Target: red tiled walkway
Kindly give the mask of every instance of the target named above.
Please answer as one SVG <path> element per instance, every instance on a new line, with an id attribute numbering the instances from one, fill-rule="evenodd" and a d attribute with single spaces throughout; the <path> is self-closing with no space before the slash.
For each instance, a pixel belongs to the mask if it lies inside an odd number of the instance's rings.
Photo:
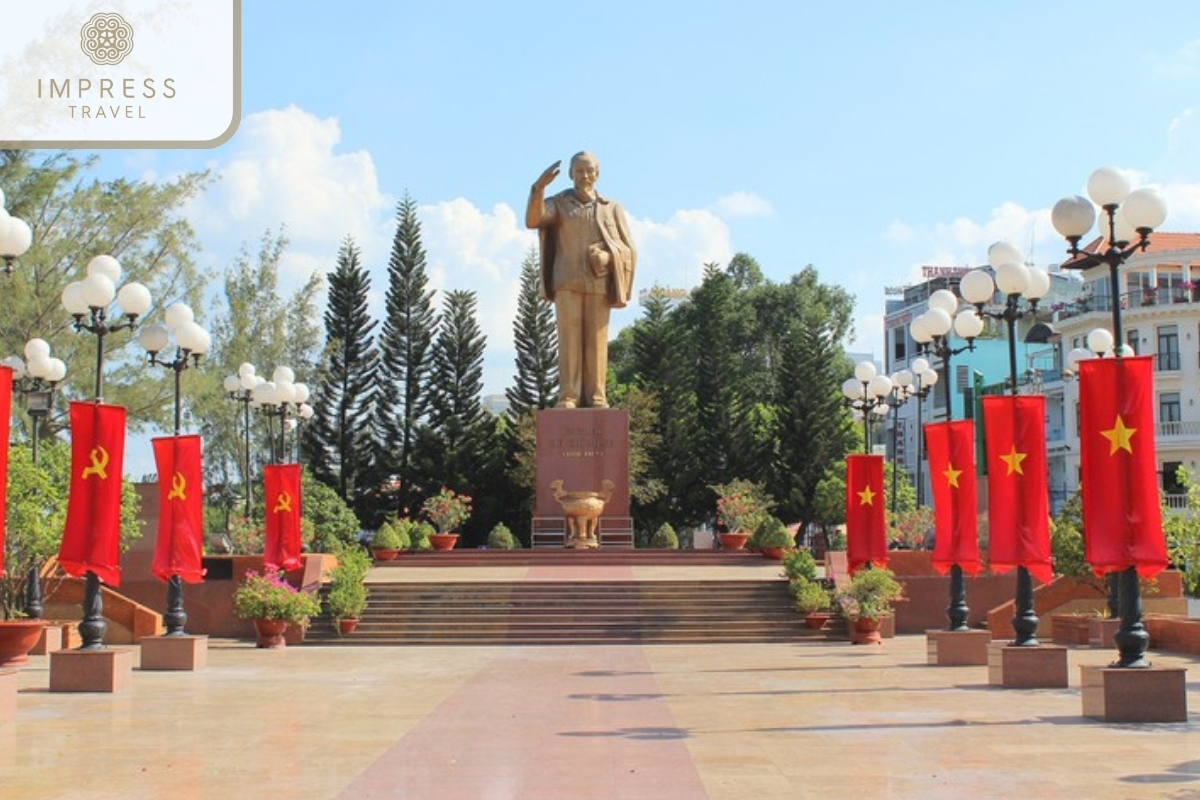
<path id="1" fill-rule="evenodd" d="M 684 800 L 707 797 L 684 742 L 687 733 L 678 729 L 641 647 L 540 650 L 536 661 L 526 658 L 521 648 L 497 650 L 495 661 L 476 673 L 351 783 L 339 797 L 349 800 L 372 798 L 437 798 L 441 800 L 482 800 L 489 798 L 600 800 Z"/>

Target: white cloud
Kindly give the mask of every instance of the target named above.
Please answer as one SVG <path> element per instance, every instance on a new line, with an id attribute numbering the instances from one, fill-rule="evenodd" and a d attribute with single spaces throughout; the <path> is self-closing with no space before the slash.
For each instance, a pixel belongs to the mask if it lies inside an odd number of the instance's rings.
<path id="1" fill-rule="evenodd" d="M 743 191 L 738 191 L 717 199 L 715 206 L 718 211 L 730 217 L 762 217 L 771 216 L 775 213 L 772 205 L 766 200 L 755 193 Z"/>

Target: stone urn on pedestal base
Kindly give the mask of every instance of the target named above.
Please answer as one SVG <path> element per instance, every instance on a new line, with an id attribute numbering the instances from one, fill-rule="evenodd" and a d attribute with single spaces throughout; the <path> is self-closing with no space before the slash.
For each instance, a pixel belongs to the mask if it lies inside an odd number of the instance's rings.
<path id="1" fill-rule="evenodd" d="M 562 480 L 555 480 L 550 484 L 555 499 L 561 506 L 565 515 L 567 528 L 564 539 L 564 547 L 575 549 L 594 549 L 599 547 L 599 520 L 614 489 L 614 483 L 609 480 L 602 481 L 603 491 L 564 491 Z"/>

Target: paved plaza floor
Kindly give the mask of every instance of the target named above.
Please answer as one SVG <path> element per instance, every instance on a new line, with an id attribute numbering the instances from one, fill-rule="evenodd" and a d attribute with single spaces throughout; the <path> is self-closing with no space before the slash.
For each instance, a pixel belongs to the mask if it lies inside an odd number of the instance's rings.
<path id="1" fill-rule="evenodd" d="M 35 656 L 21 672 L 16 720 L 0 724 L 0 799 L 21 800 L 288 798 L 418 798 L 432 800 L 650 800 L 814 798 L 1200 798 L 1200 665 L 1193 659 L 1154 653 L 1156 663 L 1188 667 L 1188 723 L 1110 725 L 1082 718 L 1078 665 L 1108 663 L 1111 651 L 1071 649 L 1071 686 L 1063 691 L 989 688 L 985 667 L 927 667 L 924 636 L 906 636 L 873 647 L 830 642 L 779 645 L 389 648 L 303 645 L 280 651 L 256 650 L 249 641 L 212 640 L 208 668 L 195 673 L 143 672 L 135 666 L 131 689 L 112 695 L 48 693 L 48 658 Z"/>

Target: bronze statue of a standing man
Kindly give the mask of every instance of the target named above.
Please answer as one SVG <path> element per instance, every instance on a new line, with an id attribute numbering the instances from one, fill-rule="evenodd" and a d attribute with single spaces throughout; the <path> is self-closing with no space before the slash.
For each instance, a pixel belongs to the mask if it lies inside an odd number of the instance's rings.
<path id="1" fill-rule="evenodd" d="M 547 198 L 544 190 L 559 175 L 561 160 L 548 167 L 532 185 L 526 212 L 526 228 L 539 230 L 542 297 L 555 303 L 559 356 L 559 408 L 607 408 L 606 387 L 608 328 L 610 309 L 625 307 L 631 298 L 636 253 L 622 206 L 597 194 L 594 187 L 600 171 L 595 156 L 582 151 L 571 158 L 569 174 L 574 187 Z"/>

